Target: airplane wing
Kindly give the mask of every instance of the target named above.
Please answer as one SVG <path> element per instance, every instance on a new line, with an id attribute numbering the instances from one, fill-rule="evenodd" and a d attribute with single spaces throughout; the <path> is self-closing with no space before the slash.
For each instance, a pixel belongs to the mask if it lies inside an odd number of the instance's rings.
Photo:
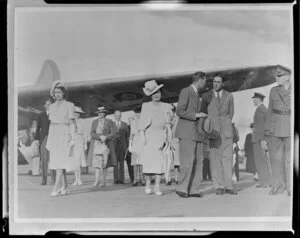
<path id="1" fill-rule="evenodd" d="M 162 91 L 162 101 L 170 103 L 177 102 L 179 94 L 181 89 L 191 84 L 192 76 L 195 71 L 171 74 L 142 76 L 140 77 L 104 79 L 75 82 L 64 82 L 68 92 L 68 100 L 80 107 L 86 112 L 82 117 L 85 118 L 97 116 L 94 113 L 99 105 L 104 106 L 111 112 L 116 109 L 123 111 L 127 111 L 132 110 L 150 99 L 145 96 L 143 92 L 144 83 L 149 80 L 155 80 L 160 84 L 164 84 Z M 230 92 L 234 92 L 254 88 L 265 86 L 276 82 L 275 73 L 278 66 L 283 70 L 287 70 L 286 67 L 279 65 L 270 65 L 268 66 L 251 67 L 209 71 L 204 71 L 208 77 L 206 88 L 200 93 L 204 93 L 212 88 L 212 80 L 215 75 L 219 74 L 223 76 L 224 82 L 224 88 Z M 19 108 L 32 108 L 30 116 L 33 120 L 34 118 L 32 111 L 33 109 L 42 111 L 44 102 L 49 95 L 50 88 L 53 81 L 59 79 L 59 72 L 56 65 L 51 60 L 51 65 L 44 65 L 47 69 L 40 77 L 36 85 L 28 87 L 18 88 L 18 104 Z M 24 126 L 19 124 L 19 128 Z"/>

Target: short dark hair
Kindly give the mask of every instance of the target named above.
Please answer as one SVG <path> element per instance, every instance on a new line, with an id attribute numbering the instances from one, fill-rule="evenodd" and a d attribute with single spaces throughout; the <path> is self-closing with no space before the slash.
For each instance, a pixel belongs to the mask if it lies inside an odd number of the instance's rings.
<path id="1" fill-rule="evenodd" d="M 63 93 L 63 98 L 66 98 L 67 96 L 67 91 L 65 87 L 61 86 L 58 86 L 53 89 L 55 90 L 56 89 L 60 89 Z"/>
<path id="2" fill-rule="evenodd" d="M 222 79 L 222 83 L 224 83 L 224 80 L 222 76 L 223 75 L 217 74 L 212 78 L 216 78 L 217 77 Z"/>
<path id="3" fill-rule="evenodd" d="M 198 80 L 199 79 L 204 79 L 206 76 L 207 75 L 203 72 L 201 71 L 197 71 L 199 72 L 195 72 L 193 75 L 192 80 L 194 82 Z"/>

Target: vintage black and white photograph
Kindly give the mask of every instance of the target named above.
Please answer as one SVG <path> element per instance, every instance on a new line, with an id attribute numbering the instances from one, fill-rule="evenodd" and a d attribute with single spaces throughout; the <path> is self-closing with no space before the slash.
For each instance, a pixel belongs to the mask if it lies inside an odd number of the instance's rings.
<path id="1" fill-rule="evenodd" d="M 43 234 L 48 231 L 62 230 L 75 231 L 138 231 L 287 230 L 292 230 L 293 166 L 294 95 L 293 26 L 292 4 L 270 5 L 201 5 L 159 9 L 136 6 L 49 5 L 26 0 L 22 4 L 14 2 L 8 9 L 9 92 L 10 113 L 9 130 L 14 136 L 9 142 L 9 196 L 11 232 L 15 234 Z"/>

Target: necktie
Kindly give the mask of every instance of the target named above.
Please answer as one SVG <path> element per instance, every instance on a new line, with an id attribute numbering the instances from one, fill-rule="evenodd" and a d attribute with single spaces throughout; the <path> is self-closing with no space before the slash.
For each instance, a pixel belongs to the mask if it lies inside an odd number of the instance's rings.
<path id="1" fill-rule="evenodd" d="M 217 93 L 217 99 L 220 104 L 220 95 L 218 91 Z"/>

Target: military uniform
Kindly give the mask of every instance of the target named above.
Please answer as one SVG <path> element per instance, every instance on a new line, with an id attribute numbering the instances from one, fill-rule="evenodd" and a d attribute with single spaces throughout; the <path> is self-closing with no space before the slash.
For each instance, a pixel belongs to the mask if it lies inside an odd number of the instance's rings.
<path id="1" fill-rule="evenodd" d="M 272 88 L 270 92 L 269 99 L 268 116 L 266 128 L 265 132 L 266 136 L 269 146 L 270 158 L 272 173 L 272 185 L 273 187 L 270 194 L 276 194 L 285 190 L 287 190 L 289 195 L 291 190 L 291 134 L 290 130 L 291 122 L 291 84 L 287 90 L 284 86 L 279 85 Z"/>

